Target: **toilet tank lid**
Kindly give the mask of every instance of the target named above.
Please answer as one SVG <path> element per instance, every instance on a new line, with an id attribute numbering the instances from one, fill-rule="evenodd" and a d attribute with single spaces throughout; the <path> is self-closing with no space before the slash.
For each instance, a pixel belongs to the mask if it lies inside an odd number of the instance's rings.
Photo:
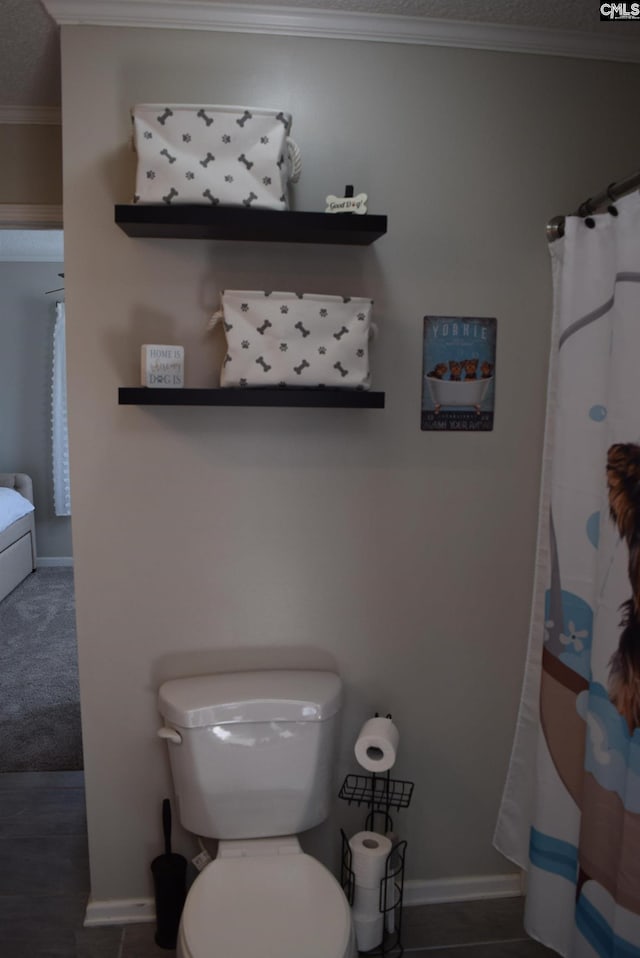
<path id="1" fill-rule="evenodd" d="M 342 688 L 340 677 L 333 672 L 305 670 L 271 670 L 195 676 L 167 681 L 159 688 L 159 710 L 165 720 L 183 728 L 238 723 L 281 721 L 285 722 L 322 721 L 335 714 L 341 706 Z"/>

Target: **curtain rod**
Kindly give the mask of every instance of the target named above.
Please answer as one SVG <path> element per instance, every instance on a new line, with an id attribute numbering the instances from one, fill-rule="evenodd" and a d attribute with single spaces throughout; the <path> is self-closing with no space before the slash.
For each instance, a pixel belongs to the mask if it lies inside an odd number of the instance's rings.
<path id="1" fill-rule="evenodd" d="M 588 217 L 606 204 L 610 205 L 618 198 L 640 187 L 640 170 L 620 181 L 612 183 L 600 193 L 584 201 L 572 215 L 584 218 Z M 549 243 L 564 236 L 566 216 L 560 215 L 552 218 L 546 226 L 547 239 Z"/>

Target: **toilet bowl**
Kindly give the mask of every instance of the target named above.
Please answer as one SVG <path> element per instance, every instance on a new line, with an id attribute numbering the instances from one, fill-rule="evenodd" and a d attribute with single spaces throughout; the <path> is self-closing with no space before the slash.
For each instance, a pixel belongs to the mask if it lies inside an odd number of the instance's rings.
<path id="1" fill-rule="evenodd" d="M 204 869 L 193 884 L 187 897 L 180 927 L 177 952 L 178 958 L 291 958 L 356 958 L 357 953 L 349 905 L 342 889 L 331 873 L 319 862 L 302 851 L 296 839 L 287 839 L 283 844 L 271 840 L 250 842 L 249 854 L 243 854 L 241 842 L 221 843 L 219 856 Z M 234 845 L 231 855 L 225 845 Z"/>
<path id="2" fill-rule="evenodd" d="M 183 828 L 202 839 L 218 840 L 218 856 L 198 875 L 187 896 L 178 934 L 178 958 L 326 958 L 353 958 L 357 955 L 350 908 L 339 882 L 321 863 L 302 851 L 297 836 L 327 820 L 332 803 L 337 731 L 342 695 L 340 676 L 330 671 L 296 670 L 267 670 L 260 672 L 225 673 L 170 680 L 159 689 L 159 708 L 165 723 L 158 733 L 167 744 L 179 817 Z"/>

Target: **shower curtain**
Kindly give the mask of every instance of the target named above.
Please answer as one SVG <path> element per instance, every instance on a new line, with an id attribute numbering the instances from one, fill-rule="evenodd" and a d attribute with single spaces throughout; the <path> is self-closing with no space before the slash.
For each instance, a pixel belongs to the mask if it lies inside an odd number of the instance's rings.
<path id="1" fill-rule="evenodd" d="M 567 217 L 564 238 L 550 244 L 554 293 L 554 310 L 536 570 L 527 662 L 513 750 L 494 839 L 496 848 L 527 871 L 526 928 L 529 934 L 568 958 L 640 958 L 640 196 L 636 193 L 617 201 L 611 211 L 587 220 Z"/>

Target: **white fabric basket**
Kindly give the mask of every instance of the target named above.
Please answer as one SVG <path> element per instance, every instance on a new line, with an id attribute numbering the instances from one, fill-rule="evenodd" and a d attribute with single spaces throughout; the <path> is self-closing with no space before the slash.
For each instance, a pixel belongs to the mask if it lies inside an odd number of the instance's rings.
<path id="1" fill-rule="evenodd" d="M 300 174 L 300 152 L 289 136 L 292 120 L 291 115 L 282 111 L 234 106 L 202 106 L 182 104 L 138 104 L 132 110 L 135 149 L 138 155 L 134 203 L 228 205 L 283 210 L 288 208 L 287 183 L 296 181 Z"/>
<path id="2" fill-rule="evenodd" d="M 372 300 L 368 299 L 286 292 L 243 291 L 227 290 L 222 293 L 222 308 L 212 318 L 210 329 L 223 320 L 227 343 L 227 351 L 222 368 L 220 384 L 224 387 L 258 386 L 337 387 L 355 389 L 368 389 L 370 385 L 369 356 L 369 339 L 376 329 L 371 321 Z"/>

